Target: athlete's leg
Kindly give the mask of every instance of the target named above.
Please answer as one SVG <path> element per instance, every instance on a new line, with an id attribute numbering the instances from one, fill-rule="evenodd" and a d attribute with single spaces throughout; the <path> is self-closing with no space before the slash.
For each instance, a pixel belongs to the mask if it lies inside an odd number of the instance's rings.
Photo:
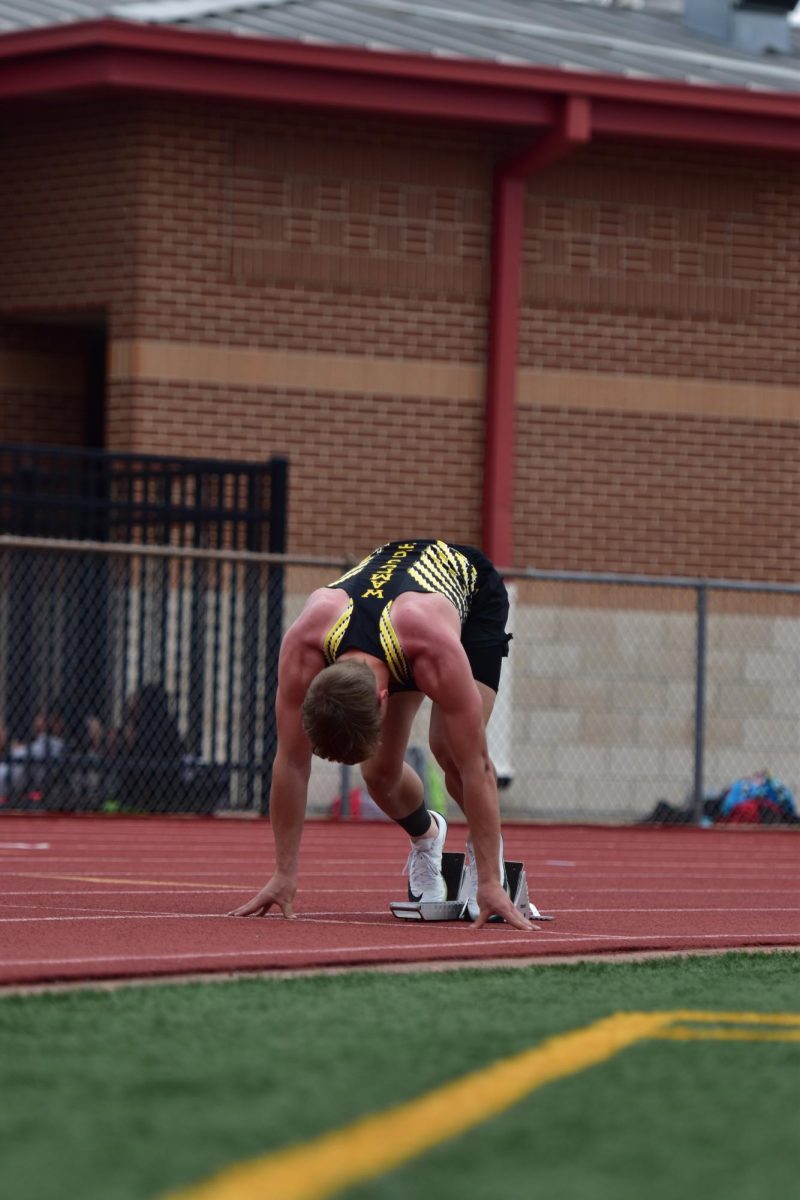
<path id="1" fill-rule="evenodd" d="M 362 774 L 370 794 L 381 809 L 401 826 L 412 840 L 406 868 L 409 878 L 409 900 L 437 902 L 446 899 L 447 889 L 440 870 L 447 827 L 443 818 L 431 815 L 425 806 L 423 781 L 405 760 L 412 724 L 423 698 L 419 692 L 397 693 L 390 698 L 383 723 L 381 744 L 375 755 L 362 766 Z"/>
<path id="2" fill-rule="evenodd" d="M 447 791 L 459 806 L 463 808 L 462 797 L 461 778 L 448 743 L 443 720 L 438 705 L 433 704 L 431 714 L 429 737 L 431 751 L 444 773 Z M 478 688 L 482 701 L 484 726 L 487 725 L 493 709 L 497 693 L 487 685 L 476 680 L 474 685 Z"/>
<path id="3" fill-rule="evenodd" d="M 375 754 L 361 766 L 362 775 L 369 794 L 386 815 L 395 820 L 403 820 L 420 808 L 424 800 L 424 788 L 421 780 L 405 759 L 414 718 L 424 698 L 420 692 L 399 692 L 389 697 L 387 709 L 382 728 L 381 743 Z"/>
<path id="4" fill-rule="evenodd" d="M 430 736 L 431 749 L 444 773 L 447 791 L 463 810 L 463 803 L 461 779 L 449 747 L 439 707 L 434 705 L 431 715 Z M 465 850 L 469 884 L 466 911 L 470 919 L 474 921 L 478 918 L 480 911 L 477 899 L 478 875 L 471 835 L 468 834 Z M 480 693 L 483 706 L 484 727 L 491 716 L 497 693 L 487 685 L 476 680 L 475 683 Z M 505 879 L 503 841 L 501 836 L 500 843 L 500 878 Z"/>

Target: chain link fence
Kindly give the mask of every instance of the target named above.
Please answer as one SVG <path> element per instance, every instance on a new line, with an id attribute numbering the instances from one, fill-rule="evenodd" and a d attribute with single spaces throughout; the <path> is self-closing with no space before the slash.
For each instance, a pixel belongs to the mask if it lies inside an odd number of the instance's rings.
<path id="1" fill-rule="evenodd" d="M 275 738 L 274 699 L 280 638 L 310 590 L 337 576 L 347 561 L 173 547 L 49 541 L 6 536 L 0 544 L 0 809 L 257 814 L 266 811 Z M 700 821 L 706 802 L 742 776 L 768 770 L 798 795 L 800 788 L 800 586 L 519 571 L 505 573 L 512 597 L 512 642 L 489 732 L 490 749 L 498 770 L 504 819 L 629 822 L 647 820 L 660 802 Z M 359 772 L 314 760 L 308 810 L 315 816 L 380 817 L 362 790 Z M 414 724 L 409 758 L 423 777 L 430 803 L 458 817 L 427 747 L 428 701 Z"/>
<path id="2" fill-rule="evenodd" d="M 7 537 L 0 540 L 0 711 L 1 715 L 0 796 L 6 808 L 124 812 L 178 812 L 263 811 L 266 806 L 275 739 L 273 715 L 278 651 L 282 632 L 284 567 L 280 556 L 171 547 L 97 544 Z"/>
<path id="3" fill-rule="evenodd" d="M 506 815 L 556 820 L 642 821 L 651 817 L 659 803 L 700 822 L 708 805 L 738 778 L 764 772 L 782 779 L 797 796 L 800 789 L 800 587 L 731 581 L 525 571 L 506 575 L 514 597 L 514 639 L 509 671 L 497 703 L 495 741 L 509 750 L 503 804 Z"/>

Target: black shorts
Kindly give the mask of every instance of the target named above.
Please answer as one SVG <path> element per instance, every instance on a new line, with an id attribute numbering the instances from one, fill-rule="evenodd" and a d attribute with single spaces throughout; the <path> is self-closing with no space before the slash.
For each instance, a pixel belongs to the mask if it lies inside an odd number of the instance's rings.
<path id="1" fill-rule="evenodd" d="M 509 608 L 508 594 L 502 578 L 485 556 L 481 555 L 479 561 L 475 559 L 476 551 L 471 550 L 471 557 L 479 571 L 477 591 L 462 629 L 461 641 L 466 653 L 475 680 L 498 692 L 502 661 L 508 655 L 511 636 L 506 630 Z"/>
<path id="2" fill-rule="evenodd" d="M 512 635 L 505 631 L 509 610 L 508 593 L 501 577 L 487 558 L 471 546 L 453 546 L 466 554 L 478 570 L 477 587 L 468 615 L 462 627 L 461 639 L 474 679 L 490 688 L 496 693 L 499 689 L 502 661 L 509 654 L 509 645 Z M 390 694 L 401 691 L 417 691 L 416 685 L 412 681 L 402 686 L 390 681 Z"/>

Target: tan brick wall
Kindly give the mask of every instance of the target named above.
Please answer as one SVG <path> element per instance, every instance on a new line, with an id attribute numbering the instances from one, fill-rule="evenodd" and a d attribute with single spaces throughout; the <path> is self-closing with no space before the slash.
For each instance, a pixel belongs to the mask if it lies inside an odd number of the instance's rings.
<path id="1" fill-rule="evenodd" d="M 93 307 L 107 311 L 114 359 L 106 437 L 112 448 L 291 459 L 290 545 L 298 552 L 361 551 L 389 534 L 438 532 L 464 540 L 479 541 L 492 162 L 504 149 L 497 134 L 161 99 L 30 111 L 0 132 L 6 170 L 0 192 L 0 259 L 4 276 L 3 311 L 15 314 Z M 594 147 L 531 182 L 527 208 L 514 532 L 517 564 L 797 578 L 800 411 L 796 341 L 799 282 L 793 274 L 798 168 L 788 161 L 614 146 Z M 663 403 L 670 380 L 760 388 L 781 400 L 747 414 L 721 402 L 673 412 Z M 191 349 L 181 370 L 154 378 L 142 364 L 140 346 L 156 341 Z M 231 352 L 233 385 L 186 365 L 205 346 Z M 290 356 L 260 361 L 264 377 L 246 378 L 253 350 Z M 559 396 L 539 388 L 543 371 L 564 377 Z M 427 391 L 423 379 L 434 363 L 445 372 Z M 357 359 L 374 364 L 358 383 Z M 649 380 L 662 400 L 650 403 Z"/>

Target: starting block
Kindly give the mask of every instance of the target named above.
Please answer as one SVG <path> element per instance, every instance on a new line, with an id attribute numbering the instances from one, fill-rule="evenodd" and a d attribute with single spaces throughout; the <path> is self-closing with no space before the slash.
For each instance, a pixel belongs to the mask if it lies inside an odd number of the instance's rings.
<path id="1" fill-rule="evenodd" d="M 467 873 L 464 854 L 444 852 L 442 856 L 442 874 L 447 887 L 447 898 L 440 902 L 411 901 L 390 903 L 390 911 L 397 919 L 431 921 L 450 921 L 460 919 L 466 907 Z"/>
<path id="2" fill-rule="evenodd" d="M 445 901 L 435 902 L 407 901 L 390 903 L 390 911 L 397 919 L 425 921 L 438 921 L 471 920 L 466 910 L 469 893 L 469 878 L 463 853 L 444 852 L 442 856 L 442 874 L 447 887 L 447 895 Z M 508 860 L 504 864 L 505 872 L 504 887 L 513 904 L 526 918 L 537 921 L 553 920 L 552 916 L 544 916 L 530 900 L 524 863 Z M 488 919 L 493 922 L 502 922 L 502 918 L 495 916 Z"/>
<path id="3" fill-rule="evenodd" d="M 529 894 L 525 869 L 522 862 L 512 861 L 506 861 L 504 865 L 505 869 L 505 881 L 504 886 L 516 908 L 527 918 L 537 921 L 549 921 L 554 919 L 552 915 L 543 915 L 530 899 Z M 499 920 L 495 916 L 490 921 Z"/>

